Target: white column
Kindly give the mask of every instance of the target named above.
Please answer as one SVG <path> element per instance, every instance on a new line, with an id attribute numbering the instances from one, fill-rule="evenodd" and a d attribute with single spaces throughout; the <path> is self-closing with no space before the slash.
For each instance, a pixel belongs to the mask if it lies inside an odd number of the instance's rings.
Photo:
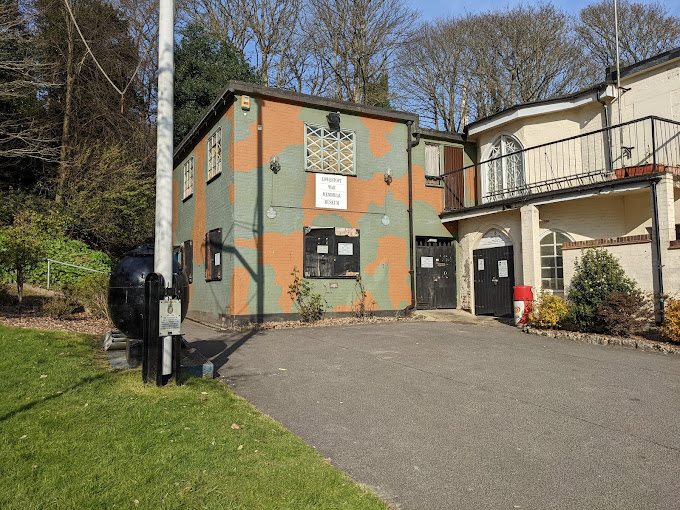
<path id="1" fill-rule="evenodd" d="M 157 112 L 157 146 L 155 240 L 154 263 L 154 272 L 162 274 L 167 288 L 172 285 L 172 213 L 173 133 L 173 106 L 174 52 L 174 0 L 160 0 L 159 23 L 158 91 Z M 162 375 L 172 374 L 172 337 L 164 337 L 163 343 Z"/>
<path id="2" fill-rule="evenodd" d="M 520 208 L 522 245 L 521 243 L 522 273 L 523 280 L 522 285 L 529 285 L 533 287 L 535 297 L 540 290 L 541 285 L 540 262 L 539 218 L 539 211 L 537 207 L 533 205 L 527 205 Z"/>

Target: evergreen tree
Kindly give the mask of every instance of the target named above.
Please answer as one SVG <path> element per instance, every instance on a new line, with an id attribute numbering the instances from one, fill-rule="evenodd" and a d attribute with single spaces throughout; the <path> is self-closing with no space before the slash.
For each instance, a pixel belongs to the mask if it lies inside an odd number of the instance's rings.
<path id="1" fill-rule="evenodd" d="M 224 89 L 229 80 L 239 80 L 258 84 L 262 82 L 259 76 L 231 45 L 222 42 L 210 34 L 202 27 L 191 23 L 181 33 L 182 38 L 175 48 L 174 132 L 175 147 L 199 119 L 204 111 Z"/>

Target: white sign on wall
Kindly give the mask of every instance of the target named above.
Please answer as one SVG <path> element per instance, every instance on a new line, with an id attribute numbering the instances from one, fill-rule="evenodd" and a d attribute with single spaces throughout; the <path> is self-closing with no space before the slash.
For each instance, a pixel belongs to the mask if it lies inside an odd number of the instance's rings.
<path id="1" fill-rule="evenodd" d="M 498 263 L 498 277 L 501 278 L 508 278 L 508 261 L 506 260 L 499 260 Z"/>
<path id="2" fill-rule="evenodd" d="M 347 209 L 347 176 L 316 173 L 316 208 Z"/>
<path id="3" fill-rule="evenodd" d="M 340 255 L 353 255 L 353 244 L 351 243 L 338 243 L 337 248 L 337 254 Z"/>
<path id="4" fill-rule="evenodd" d="M 434 262 L 433 257 L 429 257 L 421 256 L 421 268 L 433 268 L 434 266 Z"/>

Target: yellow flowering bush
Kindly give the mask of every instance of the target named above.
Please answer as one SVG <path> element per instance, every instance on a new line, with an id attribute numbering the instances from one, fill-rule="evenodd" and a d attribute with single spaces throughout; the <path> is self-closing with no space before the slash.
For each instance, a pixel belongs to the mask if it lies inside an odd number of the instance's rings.
<path id="1" fill-rule="evenodd" d="M 560 327 L 565 318 L 569 312 L 569 304 L 561 297 L 557 295 L 541 292 L 540 296 L 534 303 L 530 317 L 531 325 L 538 328 L 555 328 Z"/>
<path id="2" fill-rule="evenodd" d="M 664 322 L 661 330 L 663 335 L 674 341 L 680 341 L 680 300 L 674 299 L 669 299 L 664 312 Z"/>

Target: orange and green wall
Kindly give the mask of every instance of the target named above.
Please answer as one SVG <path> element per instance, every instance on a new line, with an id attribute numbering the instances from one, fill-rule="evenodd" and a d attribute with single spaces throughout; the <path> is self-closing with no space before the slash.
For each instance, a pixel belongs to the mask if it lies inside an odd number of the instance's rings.
<path id="1" fill-rule="evenodd" d="M 305 171 L 304 124 L 327 125 L 328 109 L 291 103 L 278 99 L 251 96 L 249 112 L 241 110 L 240 97 L 237 93 L 225 112 L 218 116 L 182 160 L 176 160 L 175 177 L 174 242 L 176 246 L 191 238 L 194 244 L 194 277 L 190 289 L 190 314 L 227 321 L 274 317 L 297 312 L 287 292 L 294 267 L 303 272 L 304 227 L 352 227 L 360 230 L 360 271 L 368 302 L 376 312 L 393 312 L 405 309 L 411 301 L 409 268 L 407 126 L 404 120 L 388 120 L 360 114 L 341 113 L 341 129 L 355 131 L 356 176 L 347 176 L 347 210 L 325 210 L 315 208 L 315 174 Z M 422 143 L 413 149 L 413 191 L 414 233 L 418 236 L 451 237 L 452 233 L 443 227 L 438 215 L 443 209 L 442 188 L 426 186 L 424 174 L 424 147 Z M 310 279 L 316 291 L 323 295 L 329 312 L 351 312 L 359 297 L 359 288 L 355 278 Z M 205 233 L 213 228 L 223 228 L 222 281 L 206 282 L 204 277 Z M 206 143 L 218 126 L 222 127 L 222 173 L 207 183 Z M 192 198 L 182 201 L 182 165 L 191 155 L 196 158 L 195 189 Z M 280 159 L 281 171 L 275 175 L 270 169 L 270 159 L 275 155 Z M 388 185 L 383 178 L 388 169 L 394 179 Z M 266 212 L 271 206 L 276 212 L 276 218 L 267 217 Z M 391 220 L 387 226 L 382 223 L 384 214 Z"/>

